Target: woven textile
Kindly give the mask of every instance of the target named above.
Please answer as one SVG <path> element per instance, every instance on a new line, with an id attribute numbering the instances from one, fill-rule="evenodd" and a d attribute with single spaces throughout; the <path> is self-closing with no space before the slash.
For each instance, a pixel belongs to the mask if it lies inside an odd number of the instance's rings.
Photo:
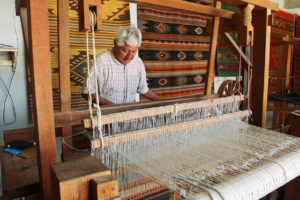
<path id="1" fill-rule="evenodd" d="M 294 89 L 299 95 L 300 93 L 300 45 L 295 45 L 294 54 L 294 67 L 293 71 L 294 81 Z M 294 37 L 300 38 L 300 17 L 298 16 L 297 16 L 296 20 L 296 26 L 295 28 L 296 32 L 296 36 Z"/>
<path id="2" fill-rule="evenodd" d="M 144 62 L 146 70 L 149 88 L 160 96 L 164 97 L 189 96 L 199 94 L 203 94 L 206 80 L 207 63 L 209 46 L 209 37 L 206 30 L 207 17 L 188 14 L 183 12 L 179 13 L 171 10 L 159 8 L 138 6 L 138 26 L 142 32 L 143 38 L 143 42 L 139 52 L 140 56 Z"/>
<path id="3" fill-rule="evenodd" d="M 284 50 L 284 46 L 272 46 L 271 44 L 270 51 L 270 58 L 269 89 L 269 93 L 281 93 L 282 85 L 284 81 L 284 74 L 281 74 L 282 68 L 286 68 L 285 63 L 284 65 L 285 60 L 282 56 Z M 283 11 L 279 11 L 275 13 L 274 14 L 274 20 L 271 26 L 271 42 L 274 42 L 279 40 L 284 36 L 288 35 L 293 38 L 294 26 L 294 15 L 288 13 Z"/>
<path id="4" fill-rule="evenodd" d="M 70 45 L 70 65 L 71 87 L 71 104 L 72 108 L 81 108 L 87 106 L 87 101 L 81 97 L 81 92 L 82 84 L 84 83 L 87 71 L 86 66 L 87 66 L 86 59 L 86 32 L 79 32 L 78 7 L 78 0 L 69 0 L 70 9 L 69 11 Z M 102 26 L 101 30 L 95 34 L 96 40 L 95 38 L 96 53 L 98 54 L 112 47 L 115 34 L 115 31 L 122 25 L 130 25 L 129 14 L 129 4 L 118 0 L 102 0 Z M 59 89 L 59 80 L 58 57 L 58 46 L 57 23 L 57 0 L 48 0 L 49 9 L 48 7 L 49 18 L 50 40 L 51 63 L 52 71 L 53 95 L 54 107 L 56 110 L 60 108 Z M 89 47 L 91 55 L 92 53 L 92 47 L 91 32 L 90 35 L 90 45 Z M 32 93 L 30 92 L 29 96 L 31 105 L 32 105 Z M 30 85 L 30 77 L 29 80 L 29 89 Z"/>
<path id="5" fill-rule="evenodd" d="M 231 48 L 224 39 L 221 35 L 219 35 L 218 40 L 216 54 L 216 75 L 224 77 L 233 76 L 238 76 L 239 66 L 239 60 L 231 49 Z M 238 8 L 234 6 L 226 4 L 222 4 L 222 9 L 231 11 L 236 12 L 238 11 Z M 237 36 L 237 32 L 234 32 L 230 33 L 232 38 L 236 41 Z"/>

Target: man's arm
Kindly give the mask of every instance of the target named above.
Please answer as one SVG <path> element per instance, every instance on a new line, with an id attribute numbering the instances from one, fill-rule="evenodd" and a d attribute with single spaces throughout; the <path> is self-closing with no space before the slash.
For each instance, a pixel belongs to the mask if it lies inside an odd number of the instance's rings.
<path id="1" fill-rule="evenodd" d="M 99 95 L 99 104 L 102 105 L 106 105 L 115 104 L 110 101 L 104 98 Z M 94 93 L 90 96 L 92 96 L 92 102 L 95 103 L 96 103 L 96 93 Z M 88 94 L 86 94 L 82 93 L 82 95 L 87 101 L 88 99 Z"/>
<path id="2" fill-rule="evenodd" d="M 149 89 L 147 93 L 143 94 L 141 94 L 142 96 L 148 99 L 153 100 L 161 100 L 161 98 L 157 95 L 154 93 Z"/>

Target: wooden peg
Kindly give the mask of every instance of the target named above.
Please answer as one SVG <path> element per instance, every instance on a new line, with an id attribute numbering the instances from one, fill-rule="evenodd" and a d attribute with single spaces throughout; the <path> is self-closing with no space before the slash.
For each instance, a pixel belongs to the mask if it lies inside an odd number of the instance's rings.
<path id="1" fill-rule="evenodd" d="M 96 15 L 96 21 L 95 30 L 100 30 L 101 26 L 101 0 L 79 0 L 79 30 L 82 31 L 86 31 L 90 29 L 91 27 L 91 22 L 90 11 L 94 12 Z"/>
<path id="2" fill-rule="evenodd" d="M 252 10 L 254 9 L 254 5 L 250 4 L 248 4 L 240 8 L 242 13 L 242 20 L 240 25 L 238 29 L 238 44 L 242 46 L 245 46 L 249 44 L 250 40 L 253 41 L 254 31 L 254 29 L 252 25 Z M 253 42 L 252 43 L 253 45 Z"/>

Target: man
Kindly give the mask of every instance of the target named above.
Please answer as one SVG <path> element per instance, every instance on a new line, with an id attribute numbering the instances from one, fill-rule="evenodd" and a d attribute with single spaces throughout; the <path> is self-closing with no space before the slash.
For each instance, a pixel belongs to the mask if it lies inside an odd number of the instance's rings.
<path id="1" fill-rule="evenodd" d="M 97 56 L 96 63 L 93 64 L 90 75 L 90 89 L 94 103 L 96 100 L 96 89 L 94 71 L 95 73 L 95 66 L 97 70 L 97 79 L 99 94 L 99 101 L 101 105 L 131 103 L 135 101 L 136 92 L 140 94 L 146 98 L 152 100 L 157 100 L 161 99 L 157 95 L 150 91 L 147 85 L 145 68 L 143 62 L 137 55 L 138 48 L 141 46 L 142 38 L 140 30 L 138 28 L 131 26 L 121 27 L 117 32 L 114 42 L 114 48 L 108 51 L 104 52 Z M 88 94 L 88 89 L 86 85 L 83 90 L 83 95 L 87 100 Z"/>

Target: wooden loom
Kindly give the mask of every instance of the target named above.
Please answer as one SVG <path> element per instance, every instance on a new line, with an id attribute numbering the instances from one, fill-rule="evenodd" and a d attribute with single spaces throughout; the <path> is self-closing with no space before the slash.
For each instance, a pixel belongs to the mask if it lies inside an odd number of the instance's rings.
<path id="1" fill-rule="evenodd" d="M 62 127 L 62 137 L 71 135 L 71 125 L 83 123 L 80 121 L 88 117 L 88 111 L 71 111 L 70 106 L 70 100 L 68 46 L 68 27 L 64 24 L 68 24 L 68 1 L 58 1 L 59 53 L 60 77 L 61 105 L 61 112 L 57 113 L 53 113 L 53 108 L 51 86 L 51 79 L 49 47 L 48 19 L 47 12 L 47 1 L 31 0 L 27 2 L 29 25 L 30 64 L 34 90 L 35 125 L 38 135 L 40 166 L 40 180 L 43 192 L 44 199 L 51 199 L 50 177 L 49 170 L 50 164 L 56 163 L 55 138 L 54 127 Z M 272 10 L 278 10 L 278 5 L 267 0 L 262 1 L 250 0 L 222 0 L 221 2 L 232 4 L 239 6 L 246 11 L 248 17 L 253 9 L 253 26 L 255 31 L 253 31 L 252 25 L 247 22 L 243 25 L 237 22 L 238 17 L 229 11 L 220 10 L 220 2 L 216 3 L 214 8 L 179 0 L 168 1 L 148 0 L 135 0 L 134 3 L 160 6 L 172 8 L 179 11 L 183 10 L 195 13 L 203 14 L 214 16 L 211 26 L 213 27 L 208 65 L 208 78 L 206 86 L 206 95 L 210 97 L 214 74 L 214 62 L 217 39 L 219 28 L 219 23 L 221 23 L 220 32 L 230 31 L 232 27 L 239 30 L 240 36 L 244 34 L 244 37 L 240 37 L 239 41 L 245 45 L 249 42 L 249 38 L 253 37 L 254 44 L 252 44 L 254 51 L 252 89 L 252 94 L 250 98 L 252 103 L 254 124 L 265 128 L 266 122 L 267 91 L 268 85 L 269 61 L 270 32 L 269 19 Z M 97 1 L 90 0 L 85 2 L 96 10 L 99 11 L 95 6 Z M 119 108 L 103 108 L 103 112 L 110 112 L 114 109 Z M 152 106 L 159 103 L 145 103 Z M 88 12 L 84 10 L 81 12 Z"/>

